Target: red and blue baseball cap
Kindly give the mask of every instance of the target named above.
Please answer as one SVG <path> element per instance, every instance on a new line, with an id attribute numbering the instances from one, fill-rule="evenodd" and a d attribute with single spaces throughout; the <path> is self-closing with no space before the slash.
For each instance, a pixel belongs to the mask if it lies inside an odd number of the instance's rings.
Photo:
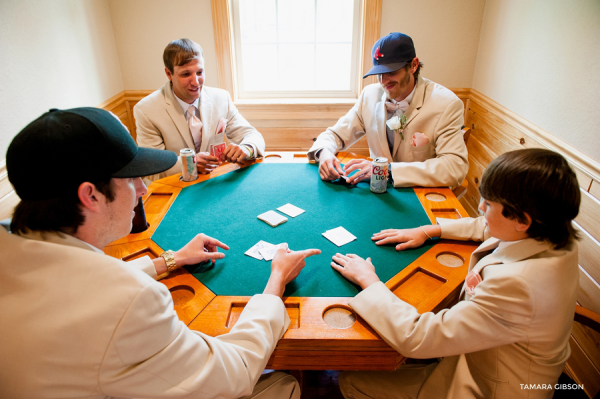
<path id="1" fill-rule="evenodd" d="M 372 48 L 372 57 L 373 67 L 363 78 L 373 75 L 388 73 L 396 71 L 404 67 L 409 62 L 416 57 L 416 52 L 414 47 L 413 40 L 409 36 L 402 33 L 393 32 L 379 39 Z"/>

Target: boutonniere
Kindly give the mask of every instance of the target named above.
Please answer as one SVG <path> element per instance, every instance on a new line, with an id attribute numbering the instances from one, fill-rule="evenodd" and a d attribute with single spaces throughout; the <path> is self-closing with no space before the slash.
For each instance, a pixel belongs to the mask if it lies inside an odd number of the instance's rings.
<path id="1" fill-rule="evenodd" d="M 387 126 L 392 130 L 400 134 L 402 140 L 404 140 L 403 133 L 407 120 L 406 115 L 402 115 L 401 117 L 395 116 L 386 121 Z"/>

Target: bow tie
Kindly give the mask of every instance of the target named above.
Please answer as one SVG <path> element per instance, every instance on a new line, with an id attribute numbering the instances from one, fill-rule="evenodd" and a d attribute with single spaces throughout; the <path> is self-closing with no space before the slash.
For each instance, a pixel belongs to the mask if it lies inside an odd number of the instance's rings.
<path id="1" fill-rule="evenodd" d="M 399 109 L 403 111 L 404 112 L 408 109 L 409 105 L 407 101 L 405 100 L 398 102 L 394 100 L 387 100 L 385 103 L 386 108 L 389 113 L 394 112 Z"/>

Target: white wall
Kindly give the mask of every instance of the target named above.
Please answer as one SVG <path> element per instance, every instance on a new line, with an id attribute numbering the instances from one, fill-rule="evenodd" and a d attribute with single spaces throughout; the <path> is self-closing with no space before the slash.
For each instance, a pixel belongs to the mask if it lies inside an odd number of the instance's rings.
<path id="1" fill-rule="evenodd" d="M 181 38 L 188 38 L 200 44 L 203 49 L 205 57 L 205 85 L 218 87 L 218 73 L 212 21 L 211 0 L 109 0 L 109 4 L 123 77 L 125 90 L 154 90 L 164 85 L 167 80 L 162 59 L 163 50 L 170 41 Z"/>
<path id="2" fill-rule="evenodd" d="M 382 0 L 381 36 L 385 36 L 391 32 L 402 32 L 412 37 L 417 55 L 424 65 L 421 75 L 445 86 L 453 88 L 470 88 L 472 83 L 485 4 L 485 0 Z"/>
<path id="3" fill-rule="evenodd" d="M 11 140 L 27 124 L 51 108 L 66 108 L 97 105 L 122 91 L 123 85 L 107 0 L 55 0 L 51 1 L 19 0 L 0 0 L 0 165 L 2 163 Z"/>
<path id="4" fill-rule="evenodd" d="M 206 85 L 218 87 L 218 76 L 210 0 L 172 0 L 168 2 L 161 0 L 109 0 L 110 7 L 125 89 L 130 90 L 143 90 L 156 89 L 166 82 L 162 57 L 163 49 L 171 40 L 184 37 L 197 41 L 205 51 Z M 399 31 L 411 35 L 414 39 L 418 56 L 426 63 L 423 75 L 449 87 L 471 87 L 485 0 L 456 0 L 450 1 L 428 0 L 383 0 L 382 9 L 381 36 L 393 31 Z M 408 13 L 412 16 L 408 18 L 398 17 Z"/>
<path id="5" fill-rule="evenodd" d="M 600 0 L 487 0 L 473 84 L 473 88 L 566 142 L 596 160 L 600 162 Z"/>

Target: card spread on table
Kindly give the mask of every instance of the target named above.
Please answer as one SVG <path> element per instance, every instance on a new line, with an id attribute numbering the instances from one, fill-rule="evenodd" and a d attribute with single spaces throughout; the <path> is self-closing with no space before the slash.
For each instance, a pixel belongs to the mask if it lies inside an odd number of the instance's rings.
<path id="1" fill-rule="evenodd" d="M 261 255 L 260 250 L 268 245 L 273 245 L 264 241 L 261 240 L 253 246 L 248 250 L 244 254 L 247 255 L 259 260 L 263 260 L 264 257 Z"/>
<path id="2" fill-rule="evenodd" d="M 305 212 L 306 211 L 289 203 L 285 205 L 278 208 L 276 209 L 279 211 L 291 217 L 295 217 Z"/>
<path id="3" fill-rule="evenodd" d="M 263 257 L 265 261 L 271 261 L 274 257 L 276 253 L 279 248 L 279 245 L 275 245 L 266 243 L 269 244 L 259 250 L 260 253 Z"/>
<path id="4" fill-rule="evenodd" d="M 257 218 L 272 226 L 273 227 L 275 227 L 287 221 L 288 219 L 272 210 L 271 210 L 257 216 L 259 217 Z"/>
<path id="5" fill-rule="evenodd" d="M 225 143 L 220 143 L 222 144 L 211 144 L 210 147 L 210 155 L 213 156 L 214 156 L 220 159 L 221 155 L 224 151 L 226 147 Z"/>
<path id="6" fill-rule="evenodd" d="M 322 233 L 323 236 L 332 242 L 339 247 L 344 245 L 354 240 L 357 240 L 355 236 L 341 226 L 340 227 L 326 231 L 325 233 Z"/>
<path id="7" fill-rule="evenodd" d="M 261 240 L 244 253 L 245 254 L 259 260 L 269 261 L 273 259 L 278 249 L 280 244 L 276 245 Z"/>

